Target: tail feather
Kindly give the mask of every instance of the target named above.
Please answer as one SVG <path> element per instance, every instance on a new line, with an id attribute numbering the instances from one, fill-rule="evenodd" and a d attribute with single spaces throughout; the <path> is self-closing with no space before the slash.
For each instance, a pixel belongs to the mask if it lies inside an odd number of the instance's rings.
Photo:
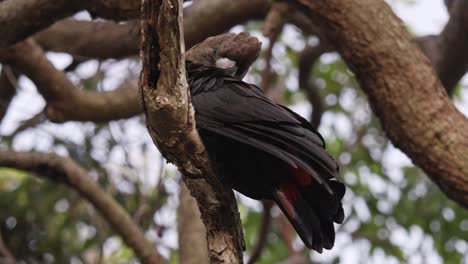
<path id="1" fill-rule="evenodd" d="M 274 198 L 280 208 L 286 216 L 306 246 L 315 250 L 321 253 L 323 248 L 322 243 L 323 238 L 322 237 L 320 222 L 318 217 L 308 205 L 306 200 L 301 195 L 292 185 L 283 185 L 274 193 Z"/>
<path id="2" fill-rule="evenodd" d="M 312 181 L 310 184 L 304 185 L 299 182 L 289 183 L 280 185 L 274 194 L 274 198 L 277 203 L 307 247 L 315 250 L 321 253 L 323 249 L 331 249 L 335 241 L 335 232 L 333 222 L 342 223 L 344 216 L 341 200 L 345 192 L 345 188 L 343 184 L 334 180 L 329 180 L 328 183 L 333 192 L 331 193 L 321 184 Z"/>

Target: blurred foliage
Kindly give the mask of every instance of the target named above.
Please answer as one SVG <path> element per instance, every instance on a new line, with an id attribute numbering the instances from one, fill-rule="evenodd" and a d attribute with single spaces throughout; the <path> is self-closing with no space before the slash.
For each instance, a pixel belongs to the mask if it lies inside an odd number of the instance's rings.
<path id="1" fill-rule="evenodd" d="M 468 211 L 446 198 L 434 184 L 387 140 L 369 106 L 353 75 L 336 54 L 324 54 L 310 73 L 324 100 L 325 110 L 319 130 L 326 140 L 328 149 L 340 164 L 342 179 L 349 188 L 344 199 L 346 217 L 345 224 L 337 226 L 337 236 L 335 248 L 321 255 L 305 249 L 297 237 L 290 242 L 287 238 L 288 233 L 293 234 L 276 207 L 272 209 L 273 222 L 264 251 L 258 263 L 264 264 L 285 262 L 292 254 L 302 254 L 312 263 L 468 263 Z M 7 136 L 1 138 L 0 144 L 24 150 L 53 151 L 71 157 L 89 171 L 91 176 L 124 207 L 145 230 L 147 235 L 173 263 L 178 263 L 175 216 L 178 200 L 178 180 L 173 168 L 166 168 L 145 130 L 141 116 L 127 120 L 115 121 L 108 124 L 75 123 L 57 124 L 44 123 L 11 137 Z M 26 263 L 134 263 L 133 254 L 115 234 L 89 203 L 67 187 L 21 171 L 0 168 L 0 233 L 5 244 L 19 260 Z M 310 116 L 310 108 L 303 93 L 297 86 L 297 55 L 310 39 L 303 37 L 297 29 L 287 26 L 275 46 L 272 64 L 276 77 L 271 85 L 281 93 L 284 101 L 306 116 Z M 131 58 L 120 61 L 86 62 L 67 73 L 70 78 L 89 90 L 104 90 L 116 87 L 115 81 L 135 77 L 139 69 L 138 63 Z M 256 242 L 262 214 L 260 204 L 242 197 L 240 205 L 247 247 L 246 256 L 251 255 Z M 266 61 L 261 56 L 246 79 L 259 85 Z M 259 36 L 260 23 L 249 23 L 245 28 Z M 459 86 L 454 94 L 456 99 L 468 90 Z M 19 93 L 27 93 L 26 88 Z"/>

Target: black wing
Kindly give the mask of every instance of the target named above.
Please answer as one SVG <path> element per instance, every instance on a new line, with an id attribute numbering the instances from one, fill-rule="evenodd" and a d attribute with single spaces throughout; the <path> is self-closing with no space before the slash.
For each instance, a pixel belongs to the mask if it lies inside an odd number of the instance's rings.
<path id="1" fill-rule="evenodd" d="M 325 144 L 322 138 L 311 126 L 306 120 L 287 108 L 276 104 L 264 96 L 263 92 L 257 87 L 228 76 L 220 76 L 220 72 L 215 69 L 208 74 L 200 71 L 203 78 L 192 73 L 192 79 L 189 78 L 193 103 L 196 113 L 197 128 L 227 137 L 269 153 L 284 161 L 294 168 L 299 167 L 303 168 L 318 182 L 324 184 L 328 191 L 333 192 L 326 180 L 339 176 L 336 162 L 324 149 Z"/>

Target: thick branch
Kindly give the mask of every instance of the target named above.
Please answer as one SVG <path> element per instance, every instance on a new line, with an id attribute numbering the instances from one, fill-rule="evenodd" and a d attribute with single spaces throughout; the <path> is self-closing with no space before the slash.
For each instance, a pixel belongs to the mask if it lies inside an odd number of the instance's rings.
<path id="1" fill-rule="evenodd" d="M 190 96 L 186 79 L 184 56 L 184 42 L 182 32 L 181 13 L 181 0 L 164 0 L 162 5 L 159 20 L 157 16 L 159 5 L 153 1 L 143 0 L 142 13 L 142 46 L 141 57 L 143 66 L 140 78 L 140 90 L 142 104 L 145 113 L 148 130 L 158 148 L 168 160 L 176 165 L 184 176 L 184 181 L 197 201 L 199 206 L 202 218 L 207 230 L 208 251 L 211 263 L 242 263 L 242 251 L 244 247 L 242 229 L 235 199 L 232 190 L 225 189 L 213 172 L 206 152 L 195 127 L 194 112 L 190 102 Z"/>
<path id="2" fill-rule="evenodd" d="M 0 47 L 5 47 L 18 41 L 24 39 L 38 30 L 46 27 L 55 21 L 70 15 L 80 10 L 79 0 L 59 0 L 55 1 L 43 0 L 5 0 L 0 3 L 0 26 L 0 34 L 2 37 L 0 40 Z"/>
<path id="3" fill-rule="evenodd" d="M 140 25 L 134 21 L 119 24 L 107 21 L 97 21 L 93 22 L 87 21 L 64 20 L 56 23 L 49 28 L 35 35 L 36 41 L 47 50 L 63 52 L 82 57 L 107 58 L 117 58 L 139 54 L 139 39 Z M 266 0 L 220 0 L 216 1 L 206 0 L 198 0 L 184 10 L 184 32 L 185 46 L 189 48 L 210 36 L 220 34 L 238 24 L 242 24 L 248 21 L 265 17 L 270 9 L 272 1 Z M 309 34 L 317 34 L 320 30 L 303 14 L 292 8 L 287 15 L 286 20 L 296 25 Z"/>
<path id="4" fill-rule="evenodd" d="M 94 206 L 111 225 L 116 232 L 120 234 L 127 245 L 133 249 L 140 260 L 145 263 L 164 263 L 163 259 L 158 253 L 154 245 L 146 239 L 143 232 L 132 220 L 125 210 L 109 195 L 104 191 L 87 175 L 86 171 L 70 159 L 53 154 L 49 154 L 29 152 L 0 151 L 0 166 L 9 167 L 33 172 L 52 180 L 65 183 L 76 190 Z"/>
<path id="5" fill-rule="evenodd" d="M 139 21 L 132 21 L 125 23 L 117 23 L 109 21 L 95 21 L 95 22 L 66 19 L 58 22 L 54 24 L 45 30 L 36 34 L 33 39 L 46 50 L 50 51 L 65 52 L 76 56 L 102 59 L 113 58 L 119 58 L 138 54 L 139 49 L 140 27 Z"/>
<path id="6" fill-rule="evenodd" d="M 57 0 L 53 1 L 45 0 L 5 0 L 0 2 L 0 36 L 3 36 L 0 40 L 0 47 L 5 47 L 25 39 L 32 34 L 45 28 L 57 21 L 63 18 L 71 15 L 81 10 L 87 10 L 94 16 L 99 16 L 104 18 L 119 19 L 136 18 L 139 13 L 140 5 L 139 1 L 131 0 Z"/>
<path id="7" fill-rule="evenodd" d="M 13 50 L 4 50 L 3 54 L 8 54 L 9 58 L 22 66 L 23 70 L 35 83 L 44 95 L 57 86 L 55 95 L 63 94 L 56 100 L 48 102 L 48 116 L 51 121 L 60 122 L 71 120 L 103 122 L 111 120 L 130 117 L 139 113 L 140 109 L 137 100 L 137 93 L 131 88 L 118 89 L 114 91 L 101 93 L 76 89 L 62 72 L 56 70 L 47 60 L 42 51 L 35 44 L 18 44 Z M 117 24 L 110 22 L 91 22 L 66 20 L 57 23 L 49 29 L 37 35 L 37 40 L 46 48 L 51 50 L 68 52 L 78 56 L 106 58 L 113 57 L 117 58 L 137 53 L 136 40 L 140 35 L 136 33 L 140 27 L 134 22 L 123 24 Z M 266 14 L 272 1 L 264 0 L 215 1 L 199 0 L 184 10 L 188 17 L 184 24 L 188 29 L 185 34 L 186 44 L 190 46 L 202 40 L 211 34 L 221 33 L 236 24 L 244 22 L 249 19 L 262 17 Z M 308 32 L 314 32 L 318 30 L 302 13 L 292 10 L 287 18 L 300 26 Z"/>
<path id="8" fill-rule="evenodd" d="M 468 121 L 453 105 L 428 60 L 414 44 L 401 21 L 393 14 L 389 6 L 383 0 L 335 0 L 325 1 L 299 0 L 317 22 L 323 24 L 341 55 L 354 72 L 363 89 L 367 94 L 374 111 L 381 121 L 382 126 L 393 143 L 407 154 L 416 165 L 420 166 L 448 197 L 467 207 L 468 203 L 468 164 L 465 159 L 468 155 Z"/>
<path id="9" fill-rule="evenodd" d="M 49 28 L 37 34 L 35 37 L 39 44 L 47 50 L 63 52 L 85 57 L 106 58 L 118 58 L 138 54 L 139 50 L 140 24 L 134 21 L 122 24 L 118 24 L 113 22 L 103 21 L 92 22 L 86 21 L 64 20 L 56 23 Z M 200 0 L 195 2 L 184 10 L 184 31 L 185 45 L 188 48 L 210 36 L 219 34 L 224 32 L 235 25 L 244 23 L 250 19 L 259 18 L 263 17 L 267 12 L 270 6 L 270 1 L 264 0 L 239 0 L 235 1 L 227 0 L 212 1 L 208 0 Z"/>
<path id="10" fill-rule="evenodd" d="M 112 91 L 101 92 L 82 90 L 76 88 L 66 76 L 64 72 L 57 70 L 46 57 L 42 49 L 31 40 L 27 40 L 7 49 L 0 53 L 0 61 L 8 62 L 13 65 L 33 81 L 41 94 L 47 102 L 47 116 L 51 121 L 62 122 L 69 120 L 88 121 L 93 121 L 97 122 L 130 117 L 141 111 L 138 102 L 138 96 L 136 92 L 136 85 L 129 82 L 124 83 L 120 88 Z"/>
<path id="11" fill-rule="evenodd" d="M 200 211 L 199 211 L 196 200 L 191 196 L 189 191 L 184 183 L 181 183 L 180 200 L 180 204 L 178 210 L 178 230 L 179 252 L 179 263 L 190 264 L 209 263 L 209 259 L 207 245 L 206 229 L 201 219 Z"/>

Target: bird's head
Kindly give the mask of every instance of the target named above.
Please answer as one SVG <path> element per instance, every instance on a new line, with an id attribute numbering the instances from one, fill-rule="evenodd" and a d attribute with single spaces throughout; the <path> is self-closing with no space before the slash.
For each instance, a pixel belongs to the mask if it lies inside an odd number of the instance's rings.
<path id="1" fill-rule="evenodd" d="M 256 60 L 259 55 L 261 46 L 261 42 L 255 37 L 250 36 L 250 34 L 246 32 L 239 33 L 241 34 L 229 33 L 207 38 L 202 42 L 192 47 L 186 54 L 186 59 L 196 63 L 225 69 L 227 73 L 241 79 L 244 77 L 252 63 Z"/>

